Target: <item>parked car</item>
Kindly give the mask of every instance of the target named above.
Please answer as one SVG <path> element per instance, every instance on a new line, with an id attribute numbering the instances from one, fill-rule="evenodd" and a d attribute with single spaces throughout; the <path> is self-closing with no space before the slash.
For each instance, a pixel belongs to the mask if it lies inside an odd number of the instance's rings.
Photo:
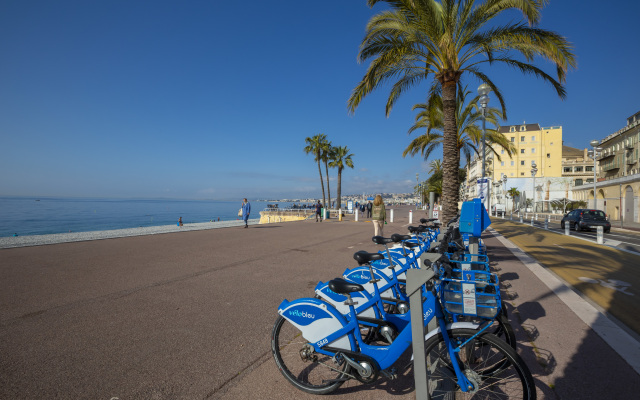
<path id="1" fill-rule="evenodd" d="M 593 209 L 576 209 L 566 214 L 561 221 L 561 228 L 564 229 L 566 224 L 568 224 L 570 229 L 574 229 L 575 231 L 595 229 L 596 230 L 598 226 L 602 226 L 605 233 L 610 233 L 611 225 L 607 218 L 606 214 L 602 211 Z"/>

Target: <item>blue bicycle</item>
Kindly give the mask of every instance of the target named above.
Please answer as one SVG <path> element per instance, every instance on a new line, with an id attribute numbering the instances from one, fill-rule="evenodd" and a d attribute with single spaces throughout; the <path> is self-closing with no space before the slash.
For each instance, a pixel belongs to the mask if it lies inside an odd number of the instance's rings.
<path id="1" fill-rule="evenodd" d="M 361 320 L 357 315 L 351 293 L 363 292 L 364 286 L 339 279 L 329 281 L 329 288 L 335 293 L 345 295 L 350 312 L 345 316 L 331 305 L 318 299 L 306 298 L 290 301 L 284 300 L 278 308 L 279 315 L 274 326 L 271 339 L 273 356 L 279 369 L 286 379 L 299 389 L 312 394 L 326 394 L 335 390 L 348 380 L 355 379 L 364 383 L 373 383 L 381 374 L 389 378 L 395 377 L 394 364 L 411 344 L 411 320 L 390 344 L 366 343 L 361 336 L 361 327 L 373 321 Z M 531 373 L 523 361 L 508 344 L 488 332 L 489 324 L 483 327 L 469 322 L 447 323 L 441 297 L 440 281 L 432 278 L 423 289 L 424 324 L 436 318 L 438 328 L 431 331 L 425 336 L 426 364 L 428 375 L 428 387 L 431 398 L 465 398 L 536 399 L 536 390 Z"/>

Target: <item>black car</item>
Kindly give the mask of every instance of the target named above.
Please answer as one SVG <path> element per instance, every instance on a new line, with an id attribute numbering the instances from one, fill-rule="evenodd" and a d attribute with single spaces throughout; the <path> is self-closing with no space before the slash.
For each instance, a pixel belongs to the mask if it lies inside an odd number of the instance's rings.
<path id="1" fill-rule="evenodd" d="M 588 209 L 576 209 L 566 214 L 561 221 L 561 228 L 564 229 L 566 224 L 568 224 L 570 229 L 574 229 L 575 231 L 595 229 L 596 230 L 598 226 L 602 226 L 605 233 L 606 232 L 610 232 L 611 225 L 607 218 L 606 214 L 602 210 Z"/>

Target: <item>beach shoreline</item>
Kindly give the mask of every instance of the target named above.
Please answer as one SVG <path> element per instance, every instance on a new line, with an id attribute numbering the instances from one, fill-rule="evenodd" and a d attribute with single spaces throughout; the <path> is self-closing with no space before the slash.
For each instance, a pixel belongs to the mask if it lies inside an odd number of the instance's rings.
<path id="1" fill-rule="evenodd" d="M 78 232 L 74 232 L 40 235 L 13 236 L 7 237 L 0 237 L 0 249 L 24 247 L 47 245 L 62 243 L 78 242 L 126 237 L 150 235 L 214 229 L 240 226 L 244 225 L 244 221 L 240 220 L 232 220 L 228 221 L 205 222 L 199 223 L 186 223 L 182 226 L 170 225 L 130 228 L 96 231 Z M 248 220 L 250 225 L 259 224 L 260 218 Z"/>

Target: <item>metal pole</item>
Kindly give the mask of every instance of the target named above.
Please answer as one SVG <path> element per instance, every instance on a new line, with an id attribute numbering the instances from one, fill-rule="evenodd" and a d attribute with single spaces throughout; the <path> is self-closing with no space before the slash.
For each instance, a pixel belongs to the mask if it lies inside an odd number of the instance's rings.
<path id="1" fill-rule="evenodd" d="M 596 187 L 597 183 L 596 168 L 596 155 L 595 146 L 593 147 L 594 169 L 594 209 L 597 209 L 597 196 Z"/>

